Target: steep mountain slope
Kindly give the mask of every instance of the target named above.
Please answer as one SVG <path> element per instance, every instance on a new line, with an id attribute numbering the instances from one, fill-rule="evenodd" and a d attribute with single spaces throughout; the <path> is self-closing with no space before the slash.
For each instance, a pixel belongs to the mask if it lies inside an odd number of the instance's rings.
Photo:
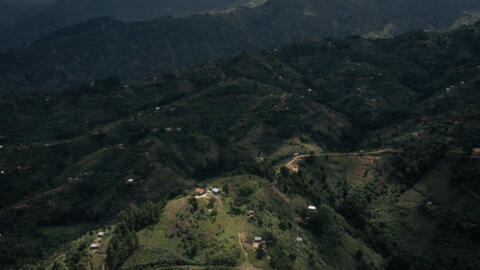
<path id="1" fill-rule="evenodd" d="M 1 3 L 0 1 L 0 23 L 9 20 L 13 17 L 17 15 L 20 11 L 19 9 L 6 3 Z M 3 32 L 3 26 L 1 29 L 2 29 Z"/>
<path id="2" fill-rule="evenodd" d="M 340 227 L 361 243 L 353 245 L 374 257 L 380 254 L 383 259 L 374 261 L 374 267 L 381 267 L 381 260 L 387 265 L 433 265 L 447 242 L 442 242 L 442 249 L 433 249 L 436 239 L 432 235 L 421 244 L 427 255 L 420 257 L 414 254 L 402 242 L 415 238 L 413 232 L 401 226 L 386 226 L 391 220 L 399 221 L 395 198 L 403 196 L 409 190 L 415 191 L 415 204 L 410 213 L 416 217 L 415 209 L 432 196 L 445 204 L 450 197 L 453 203 L 452 210 L 461 210 L 461 217 L 440 214 L 431 225 L 440 226 L 438 233 L 458 233 L 455 228 L 467 228 L 466 221 L 476 226 L 479 218 L 464 209 L 478 209 L 478 158 L 469 157 L 474 148 L 480 146 L 479 134 L 480 24 L 445 33 L 419 31 L 386 40 L 368 40 L 356 37 L 334 40 L 308 40 L 296 42 L 277 50 L 221 59 L 180 71 L 165 73 L 135 84 L 124 84 L 115 78 L 99 81 L 60 93 L 26 94 L 17 93 L 3 94 L 0 101 L 0 190 L 3 195 L 0 201 L 0 259 L 3 265 L 14 269 L 27 264 L 34 264 L 67 241 L 105 222 L 109 223 L 117 212 L 133 203 L 175 197 L 199 183 L 214 183 L 212 178 L 250 173 L 266 178 L 291 196 L 300 196 L 307 200 L 324 204 L 348 222 Z M 398 151 L 380 151 L 382 158 L 372 169 L 378 177 L 357 170 L 358 160 L 343 159 L 353 149 L 359 156 L 365 148 L 393 149 Z M 346 190 L 361 183 L 359 192 L 378 192 L 359 198 L 370 207 L 381 208 L 381 222 L 362 210 L 360 217 L 349 210 L 358 198 L 350 198 L 343 190 L 342 177 L 349 181 Z M 322 157 L 307 160 L 296 177 L 283 168 L 295 153 Z M 427 176 L 440 167 L 442 183 L 435 191 L 415 189 L 416 185 L 436 185 L 435 175 Z M 343 242 L 336 257 L 325 264 L 331 267 L 342 260 L 342 250 L 351 255 L 356 253 Z M 322 167 L 330 167 L 327 179 L 332 192 L 322 185 L 306 184 L 323 178 Z M 474 256 L 466 251 L 456 258 L 474 266 Z M 439 269 L 447 269 L 454 259 L 451 248 L 445 248 L 450 256 Z M 303 167 L 328 159 L 328 164 L 318 164 L 303 172 Z M 460 230 L 463 240 L 476 230 Z M 478 247 L 477 238 L 464 247 Z M 419 222 L 419 233 L 428 230 Z M 383 209 L 383 202 L 389 200 L 389 209 Z M 52 237 L 51 230 L 65 232 Z M 320 264 L 324 262 L 313 260 L 313 269 Z M 294 222 L 297 216 L 291 215 L 288 222 Z M 316 230 L 308 227 L 306 233 Z"/>
<path id="3" fill-rule="evenodd" d="M 244 4 L 248 0 L 215 0 L 203 1 L 181 0 L 164 0 L 160 1 L 152 0 L 84 0 L 80 1 L 76 0 L 56 0 L 43 3 L 40 2 L 30 7 L 27 3 L 16 3 L 24 9 L 15 17 L 11 17 L 9 21 L 4 22 L 4 29 L 1 33 L 0 38 L 2 42 L 0 44 L 0 50 L 4 50 L 10 48 L 22 47 L 52 31 L 65 27 L 70 26 L 95 17 L 104 16 L 108 16 L 122 20 L 143 20 L 156 18 L 169 15 L 174 15 L 179 16 L 194 12 L 201 12 L 218 9 L 224 9 Z"/>
<path id="4" fill-rule="evenodd" d="M 376 0 L 362 1 L 355 0 L 327 1 L 298 0 L 292 1 L 272 0 L 255 8 L 239 8 L 227 12 L 176 18 L 167 17 L 147 22 L 132 22 L 128 23 L 106 18 L 94 19 L 75 26 L 57 31 L 35 42 L 26 48 L 0 54 L 0 91 L 53 91 L 71 87 L 96 79 L 116 75 L 127 81 L 142 79 L 154 73 L 184 67 L 214 58 L 247 51 L 257 51 L 261 49 L 271 49 L 282 44 L 302 38 L 319 37 L 341 37 L 352 34 L 366 34 L 375 35 L 380 32 L 398 33 L 406 30 L 430 28 L 444 28 L 451 25 L 466 12 L 480 9 L 480 2 L 471 0 L 457 1 L 393 1 L 380 1 Z"/>

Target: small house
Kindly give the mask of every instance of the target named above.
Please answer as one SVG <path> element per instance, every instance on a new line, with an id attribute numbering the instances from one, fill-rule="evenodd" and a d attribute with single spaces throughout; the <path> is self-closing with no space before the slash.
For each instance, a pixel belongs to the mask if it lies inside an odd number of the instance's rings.
<path id="1" fill-rule="evenodd" d="M 97 236 L 100 237 L 102 237 L 106 234 L 103 232 L 98 232 Z"/>
<path id="2" fill-rule="evenodd" d="M 131 178 L 127 180 L 127 183 L 132 183 L 135 181 L 133 180 L 135 179 Z"/>
<path id="3" fill-rule="evenodd" d="M 0 149 L 3 149 L 3 145 L 0 145 Z"/>
<path id="4" fill-rule="evenodd" d="M 307 208 L 309 212 L 316 212 L 317 209 L 316 206 L 315 206 L 311 204 L 309 204 Z"/>
<path id="5" fill-rule="evenodd" d="M 299 242 L 303 242 L 303 238 L 301 237 L 296 237 L 296 241 Z"/>
<path id="6" fill-rule="evenodd" d="M 258 236 L 255 236 L 253 239 L 253 247 L 255 250 L 259 248 L 261 245 L 263 249 L 266 249 L 267 247 L 265 241 L 262 240 L 262 237 Z"/>
<path id="7" fill-rule="evenodd" d="M 1 176 L 2 175 L 6 174 L 6 172 L 2 170 L 3 171 L 0 171 Z"/>
<path id="8" fill-rule="evenodd" d="M 220 193 L 220 189 L 218 188 L 212 188 L 212 192 L 215 194 L 216 194 Z"/>
<path id="9" fill-rule="evenodd" d="M 249 210 L 247 213 L 248 216 L 250 217 L 254 216 L 254 210 Z"/>
<path id="10" fill-rule="evenodd" d="M 90 249 L 93 250 L 99 249 L 99 244 L 97 243 L 93 243 L 90 245 Z"/>
<path id="11" fill-rule="evenodd" d="M 205 194 L 206 190 L 201 188 L 197 188 L 195 189 L 195 193 L 197 193 L 198 195 L 202 195 Z"/>

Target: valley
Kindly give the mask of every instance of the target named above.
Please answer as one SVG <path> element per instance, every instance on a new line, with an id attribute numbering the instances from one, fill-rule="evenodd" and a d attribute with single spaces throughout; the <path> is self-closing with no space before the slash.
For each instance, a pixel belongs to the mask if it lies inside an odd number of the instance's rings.
<path id="1" fill-rule="evenodd" d="M 478 265 L 480 172 L 478 155 L 480 127 L 480 23 L 445 32 L 423 31 L 409 32 L 390 39 L 366 39 L 359 36 L 296 41 L 279 48 L 212 60 L 184 69 L 166 72 L 132 83 L 115 76 L 96 80 L 64 91 L 35 93 L 9 92 L 0 95 L 0 260 L 4 269 L 239 269 L 474 269 Z M 208 188 L 219 188 L 218 194 L 194 194 Z M 100 240 L 98 232 L 106 232 Z"/>

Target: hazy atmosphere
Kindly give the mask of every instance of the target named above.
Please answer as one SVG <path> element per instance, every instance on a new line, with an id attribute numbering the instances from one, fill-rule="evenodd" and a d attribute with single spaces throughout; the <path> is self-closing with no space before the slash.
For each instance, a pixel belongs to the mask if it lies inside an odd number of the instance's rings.
<path id="1" fill-rule="evenodd" d="M 162 269 L 297 270 L 477 270 L 480 263 L 480 0 L 162 0 L 0 0 L 0 213 L 0 268 L 7 270 L 158 270 Z"/>

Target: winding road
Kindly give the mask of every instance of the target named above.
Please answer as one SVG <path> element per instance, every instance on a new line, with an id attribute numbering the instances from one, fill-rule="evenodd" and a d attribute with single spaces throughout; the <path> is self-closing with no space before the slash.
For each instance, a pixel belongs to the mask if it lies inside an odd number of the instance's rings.
<path id="1" fill-rule="evenodd" d="M 313 156 L 355 156 L 372 155 L 376 154 L 389 153 L 399 152 L 401 151 L 391 148 L 384 148 L 386 149 L 374 150 L 376 151 L 363 152 L 359 152 L 339 153 L 335 152 L 329 153 L 321 153 L 312 155 L 308 154 L 304 154 L 295 156 L 295 157 L 286 164 L 286 167 L 295 172 L 298 172 L 299 169 L 297 163 L 301 160 L 305 159 L 306 157 Z"/>

